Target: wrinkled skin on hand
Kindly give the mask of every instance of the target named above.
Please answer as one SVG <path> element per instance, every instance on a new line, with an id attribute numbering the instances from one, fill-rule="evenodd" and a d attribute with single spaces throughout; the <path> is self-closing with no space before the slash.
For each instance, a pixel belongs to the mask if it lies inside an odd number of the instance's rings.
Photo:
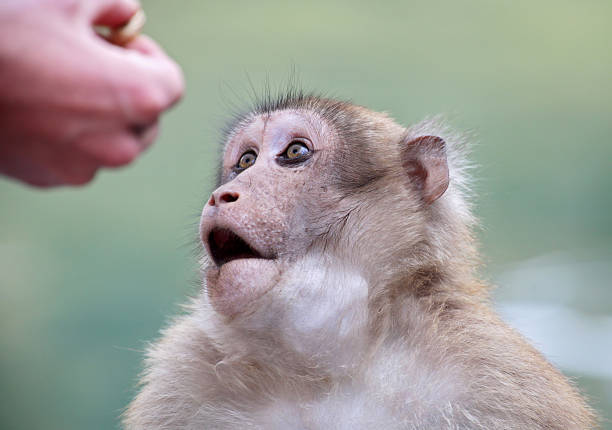
<path id="1" fill-rule="evenodd" d="M 75 0 L 8 0 L 0 6 L 0 172 L 34 186 L 78 185 L 89 182 L 100 167 L 117 167 L 130 163 L 153 142 L 156 136 L 159 116 L 180 99 L 184 85 L 181 70 L 155 42 L 145 36 L 139 36 L 124 47 L 113 46 L 93 31 L 94 24 L 113 28 L 125 24 L 140 6 L 132 0 L 90 0 L 86 2 Z"/>

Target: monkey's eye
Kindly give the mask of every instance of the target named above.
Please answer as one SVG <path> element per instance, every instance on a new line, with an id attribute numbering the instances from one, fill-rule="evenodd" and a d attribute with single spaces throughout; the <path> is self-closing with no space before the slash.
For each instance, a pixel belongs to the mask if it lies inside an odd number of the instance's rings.
<path id="1" fill-rule="evenodd" d="M 254 164 L 257 157 L 257 155 L 252 151 L 248 151 L 243 154 L 240 158 L 235 168 L 236 170 L 240 171 L 244 170 L 248 168 Z"/>
<path id="2" fill-rule="evenodd" d="M 300 142 L 295 142 L 290 144 L 284 154 L 288 159 L 293 159 L 307 155 L 309 152 L 307 146 Z"/>
<path id="3" fill-rule="evenodd" d="M 277 156 L 278 163 L 287 165 L 296 164 L 303 162 L 310 158 L 312 152 L 306 144 L 300 141 L 294 140 L 288 146 L 283 153 Z"/>

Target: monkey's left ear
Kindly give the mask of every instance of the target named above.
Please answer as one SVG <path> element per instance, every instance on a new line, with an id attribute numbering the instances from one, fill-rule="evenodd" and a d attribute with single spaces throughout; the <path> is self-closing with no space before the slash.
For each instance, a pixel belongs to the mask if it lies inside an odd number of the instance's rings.
<path id="1" fill-rule="evenodd" d="M 410 140 L 406 139 L 401 142 L 401 156 L 402 166 L 412 182 L 421 194 L 423 201 L 428 204 L 432 203 L 440 197 L 446 190 L 449 184 L 449 174 L 446 153 L 446 145 L 442 138 L 435 136 L 422 136 Z"/>

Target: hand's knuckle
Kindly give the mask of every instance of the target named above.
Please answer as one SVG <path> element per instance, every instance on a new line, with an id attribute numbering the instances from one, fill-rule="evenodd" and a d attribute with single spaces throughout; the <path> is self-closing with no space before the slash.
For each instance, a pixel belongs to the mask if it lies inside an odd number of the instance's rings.
<path id="1" fill-rule="evenodd" d="M 120 147 L 114 148 L 106 153 L 101 161 L 104 166 L 111 167 L 120 167 L 131 163 L 138 155 L 139 151 L 136 145 L 121 145 Z"/>
<path id="2" fill-rule="evenodd" d="M 151 85 L 139 84 L 133 88 L 132 94 L 134 109 L 136 114 L 140 117 L 148 119 L 155 118 L 160 115 L 163 110 L 167 108 L 168 104 L 168 101 L 163 92 Z"/>
<path id="3" fill-rule="evenodd" d="M 72 175 L 67 182 L 71 185 L 77 186 L 81 186 L 91 182 L 94 177 L 96 173 L 96 168 L 91 170 L 83 171 Z"/>
<path id="4" fill-rule="evenodd" d="M 174 65 L 175 71 L 174 78 L 170 89 L 172 101 L 173 103 L 179 100 L 182 96 L 184 92 L 185 88 L 185 80 L 181 70 L 177 65 Z"/>

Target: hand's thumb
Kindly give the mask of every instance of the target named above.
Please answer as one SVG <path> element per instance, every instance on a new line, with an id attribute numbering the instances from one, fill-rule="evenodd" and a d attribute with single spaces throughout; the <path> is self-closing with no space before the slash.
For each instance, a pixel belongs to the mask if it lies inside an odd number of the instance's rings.
<path id="1" fill-rule="evenodd" d="M 112 28 L 120 26 L 128 22 L 133 15 L 137 12 L 140 7 L 138 0 L 89 0 L 87 13 L 88 18 L 92 25 L 106 26 Z"/>

